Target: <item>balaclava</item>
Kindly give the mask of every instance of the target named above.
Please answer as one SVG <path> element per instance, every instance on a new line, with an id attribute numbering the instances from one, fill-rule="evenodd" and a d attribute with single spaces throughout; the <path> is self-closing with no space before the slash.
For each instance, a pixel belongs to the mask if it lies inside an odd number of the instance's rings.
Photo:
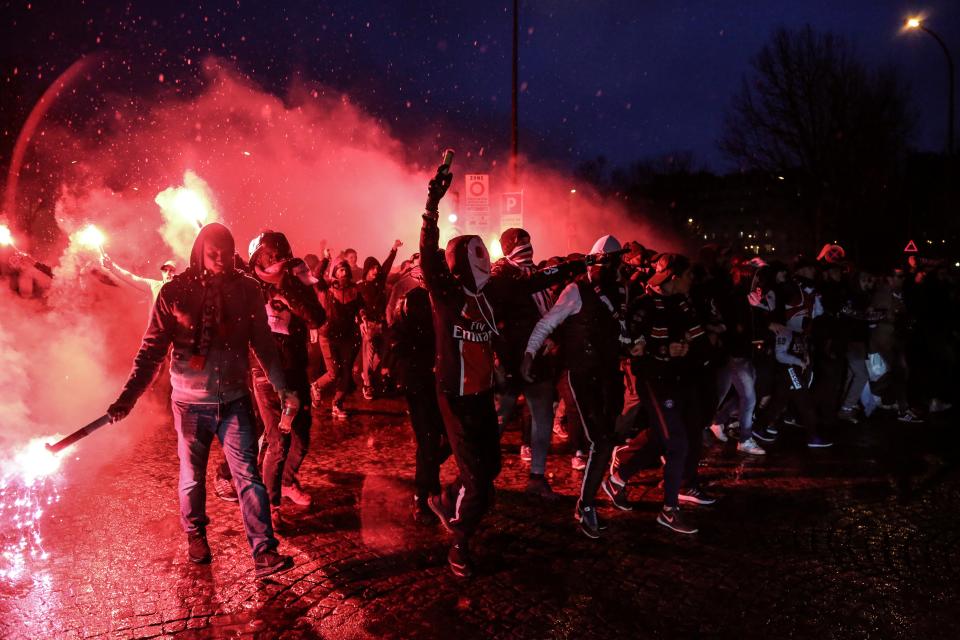
<path id="1" fill-rule="evenodd" d="M 475 235 L 462 235 L 451 239 L 447 245 L 445 255 L 448 267 L 463 288 L 474 295 L 479 294 L 489 279 L 491 266 L 489 254 L 481 238 Z"/>

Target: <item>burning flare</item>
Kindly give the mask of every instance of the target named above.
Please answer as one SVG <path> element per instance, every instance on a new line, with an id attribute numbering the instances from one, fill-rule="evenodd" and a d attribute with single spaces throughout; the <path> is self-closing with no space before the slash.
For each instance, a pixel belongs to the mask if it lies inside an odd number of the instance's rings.
<path id="1" fill-rule="evenodd" d="M 160 207 L 164 222 L 160 229 L 160 233 L 169 246 L 182 258 L 188 257 L 197 232 L 205 224 L 219 219 L 214 201 L 213 193 L 209 186 L 202 178 L 192 171 L 184 172 L 183 187 L 169 187 L 156 195 L 155 203 Z"/>
<path id="2" fill-rule="evenodd" d="M 105 234 L 92 224 L 89 224 L 76 234 L 77 241 L 83 246 L 89 249 L 97 251 L 102 254 L 104 245 L 106 240 Z"/>
<path id="3" fill-rule="evenodd" d="M 0 224 L 0 246 L 13 246 L 13 237 L 11 232 L 9 228 L 6 224 Z"/>

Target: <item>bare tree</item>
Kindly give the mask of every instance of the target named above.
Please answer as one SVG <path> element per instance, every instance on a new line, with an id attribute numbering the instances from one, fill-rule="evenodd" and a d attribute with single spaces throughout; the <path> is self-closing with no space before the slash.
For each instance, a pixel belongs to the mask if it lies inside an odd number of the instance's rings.
<path id="1" fill-rule="evenodd" d="M 862 227 L 867 215 L 888 199 L 903 156 L 911 125 L 905 88 L 892 69 L 871 70 L 858 58 L 855 50 L 845 39 L 832 33 L 819 34 L 808 26 L 798 31 L 779 29 L 752 61 L 753 73 L 744 81 L 727 115 L 721 148 L 744 168 L 797 179 L 798 193 L 809 209 L 818 243 L 828 230 L 847 235 Z"/>

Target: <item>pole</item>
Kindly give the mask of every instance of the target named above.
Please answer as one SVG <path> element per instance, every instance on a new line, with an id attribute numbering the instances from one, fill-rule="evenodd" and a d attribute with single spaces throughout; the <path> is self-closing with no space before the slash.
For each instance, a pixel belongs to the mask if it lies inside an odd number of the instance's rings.
<path id="1" fill-rule="evenodd" d="M 99 418 L 70 434 L 54 444 L 46 444 L 46 448 L 53 453 L 61 451 L 72 444 L 89 435 L 98 429 L 112 422 L 111 416 L 105 414 Z"/>
<path id="2" fill-rule="evenodd" d="M 511 154 L 510 159 L 512 188 L 516 189 L 518 185 L 518 44 L 519 22 L 519 0 L 513 0 L 513 28 L 512 51 L 512 92 L 511 115 Z"/>
<path id="3" fill-rule="evenodd" d="M 951 55 L 945 43 L 935 32 L 920 24 L 921 29 L 935 39 L 942 49 L 947 60 L 949 77 L 948 86 L 949 93 L 948 98 L 948 117 L 947 140 L 947 152 L 948 156 L 952 156 L 954 148 L 955 97 L 955 80 L 954 63 Z"/>

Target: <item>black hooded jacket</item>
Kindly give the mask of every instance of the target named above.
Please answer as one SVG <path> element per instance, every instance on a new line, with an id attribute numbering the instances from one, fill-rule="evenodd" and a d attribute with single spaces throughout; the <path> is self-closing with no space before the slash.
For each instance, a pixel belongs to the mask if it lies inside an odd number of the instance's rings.
<path id="1" fill-rule="evenodd" d="M 248 394 L 249 353 L 251 349 L 277 391 L 287 386 L 276 345 L 270 331 L 262 296 L 256 280 L 228 266 L 225 273 L 214 276 L 203 269 L 203 244 L 211 236 L 233 243 L 231 233 L 222 225 L 213 222 L 203 227 L 194 243 L 189 268 L 162 287 L 152 312 L 149 324 L 119 400 L 132 403 L 145 391 L 156 374 L 168 350 L 172 346 L 170 369 L 173 400 L 193 404 L 211 404 L 231 402 Z M 205 353 L 198 352 L 199 337 L 204 321 L 204 305 L 215 289 L 219 294 L 221 312 L 219 325 L 213 328 L 212 337 Z"/>
<path id="2" fill-rule="evenodd" d="M 436 347 L 436 376 L 440 392 L 462 396 L 482 393 L 491 389 L 493 382 L 493 357 L 492 338 L 496 329 L 493 310 L 471 272 L 467 250 L 476 236 L 461 236 L 451 241 L 447 248 L 446 257 L 439 249 L 439 231 L 436 221 L 424 215 L 420 241 L 421 265 L 425 285 L 430 295 Z"/>

